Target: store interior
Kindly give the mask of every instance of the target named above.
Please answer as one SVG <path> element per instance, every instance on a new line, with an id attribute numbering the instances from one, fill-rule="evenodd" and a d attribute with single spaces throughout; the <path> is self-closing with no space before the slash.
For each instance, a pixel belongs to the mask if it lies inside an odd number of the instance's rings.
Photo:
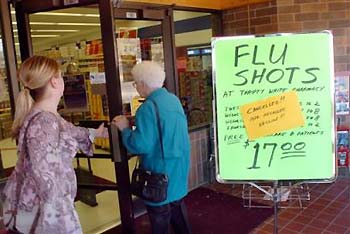
<path id="1" fill-rule="evenodd" d="M 104 73 L 104 67 L 99 12 L 95 6 L 88 7 L 77 7 L 54 11 L 31 14 L 30 19 L 31 36 L 34 54 L 48 56 L 59 61 L 65 81 L 66 89 L 59 110 L 63 117 L 77 125 L 82 120 L 108 120 L 108 109 Z M 173 14 L 175 27 L 176 62 L 179 81 L 179 95 L 187 115 L 190 129 L 194 129 L 210 124 L 212 120 L 211 54 L 210 44 L 212 33 L 210 22 L 211 13 L 174 10 Z M 125 105 L 124 114 L 133 115 L 137 107 L 137 92 L 132 86 L 132 78 L 129 73 L 132 65 L 143 60 L 154 60 L 164 66 L 163 40 L 159 30 L 160 21 L 121 20 L 115 19 L 115 29 L 121 75 L 122 98 Z M 120 224 L 120 217 L 117 191 L 104 191 L 92 192 L 92 204 L 78 199 L 75 203 L 83 229 L 84 233 L 100 233 Z M 0 50 L 0 89 L 2 90 L 0 98 L 0 138 L 2 166 L 9 173 L 14 166 L 17 158 L 15 142 L 10 138 L 10 132 L 12 121 L 11 109 L 3 54 Z M 116 182 L 114 165 L 109 158 L 97 158 L 89 160 L 80 157 L 79 162 L 74 161 L 74 166 L 80 174 L 86 172 L 102 182 Z M 109 154 L 109 141 L 105 139 L 98 139 L 95 143 L 95 153 Z M 13 30 L 17 59 L 20 64 L 20 58 L 17 23 L 14 10 L 12 10 Z M 128 167 L 132 169 L 136 159 L 131 159 Z"/>

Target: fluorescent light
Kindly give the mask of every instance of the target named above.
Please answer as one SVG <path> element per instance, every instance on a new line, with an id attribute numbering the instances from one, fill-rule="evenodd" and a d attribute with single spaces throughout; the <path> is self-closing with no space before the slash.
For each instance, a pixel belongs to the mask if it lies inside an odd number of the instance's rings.
<path id="1" fill-rule="evenodd" d="M 39 35 L 31 35 L 31 37 L 36 38 L 47 38 L 60 37 L 60 35 L 48 34 L 47 35 L 41 34 L 43 35 L 37 34 Z"/>
<path id="2" fill-rule="evenodd" d="M 31 30 L 31 32 L 78 32 L 81 30 L 74 30 L 60 29 L 54 30 L 56 29 L 43 29 L 41 30 Z"/>
<path id="3" fill-rule="evenodd" d="M 65 16 L 80 17 L 84 16 L 85 17 L 91 17 L 98 18 L 101 16 L 98 14 L 90 14 L 74 13 L 57 12 L 41 12 L 37 13 L 34 13 L 34 15 L 38 15 L 55 16 Z M 15 14 L 15 11 L 11 11 L 11 14 Z"/>
<path id="4" fill-rule="evenodd" d="M 32 28 L 31 32 L 78 32 L 81 30 L 74 30 L 60 29 L 54 30 L 56 29 L 50 29 L 34 30 Z M 15 29 L 12 31 L 17 32 L 18 32 L 18 29 Z"/>
<path id="5" fill-rule="evenodd" d="M 37 25 L 55 25 L 55 23 L 51 22 L 30 22 L 30 24 Z M 17 25 L 17 22 L 12 22 L 12 24 Z"/>
<path id="6" fill-rule="evenodd" d="M 31 35 L 32 38 L 51 38 L 58 37 L 61 35 L 47 34 L 49 35 L 40 34 L 42 35 L 38 34 L 39 35 L 34 34 L 36 35 Z M 18 35 L 14 35 L 15 38 L 19 36 Z"/>
<path id="7" fill-rule="evenodd" d="M 66 23 L 50 22 L 30 22 L 30 25 L 48 25 L 65 26 L 100 26 L 100 23 Z M 16 22 L 12 22 L 12 24 L 17 25 L 17 23 Z"/>
<path id="8" fill-rule="evenodd" d="M 100 23 L 57 23 L 57 25 L 66 26 L 100 26 Z"/>
<path id="9" fill-rule="evenodd" d="M 67 13 L 51 12 L 39 12 L 41 13 L 36 13 L 33 15 L 38 15 L 55 16 L 64 16 L 81 17 L 83 16 L 88 17 L 92 17 L 99 18 L 99 14 L 89 14 L 73 13 Z"/>
<path id="10" fill-rule="evenodd" d="M 99 19 L 100 15 L 98 14 L 83 14 L 83 16 L 90 17 L 98 17 Z"/>

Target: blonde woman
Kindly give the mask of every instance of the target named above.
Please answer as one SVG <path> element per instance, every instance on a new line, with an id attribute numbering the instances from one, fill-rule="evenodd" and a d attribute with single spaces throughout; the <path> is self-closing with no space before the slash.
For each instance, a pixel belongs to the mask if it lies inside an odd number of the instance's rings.
<path id="1" fill-rule="evenodd" d="M 63 119 L 57 112 L 57 107 L 64 90 L 64 82 L 60 72 L 58 63 L 54 60 L 43 56 L 34 56 L 24 61 L 18 73 L 19 80 L 25 88 L 19 93 L 16 103 L 15 118 L 12 129 L 14 138 L 18 140 L 18 162 L 3 191 L 3 206 L 4 223 L 8 229 L 17 230 L 22 233 L 57 234 L 71 234 L 82 233 L 78 217 L 74 207 L 74 200 L 77 190 L 76 177 L 72 165 L 72 160 L 78 149 L 89 155 L 93 154 L 92 144 L 94 137 L 106 137 L 106 130 L 102 124 L 97 130 L 77 127 Z"/>

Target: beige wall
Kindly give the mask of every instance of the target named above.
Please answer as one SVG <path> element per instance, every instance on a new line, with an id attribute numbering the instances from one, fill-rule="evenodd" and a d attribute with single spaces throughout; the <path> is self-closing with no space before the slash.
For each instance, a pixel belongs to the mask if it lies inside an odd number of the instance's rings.
<path id="1" fill-rule="evenodd" d="M 210 29 L 206 29 L 208 30 L 200 30 L 186 33 L 176 34 L 175 37 L 175 45 L 176 47 L 189 46 L 203 44 L 210 44 L 212 35 L 212 30 Z"/>

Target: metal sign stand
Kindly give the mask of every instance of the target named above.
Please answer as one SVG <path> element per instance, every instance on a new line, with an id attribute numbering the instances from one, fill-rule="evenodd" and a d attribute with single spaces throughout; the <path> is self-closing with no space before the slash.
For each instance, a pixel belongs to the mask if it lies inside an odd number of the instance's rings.
<path id="1" fill-rule="evenodd" d="M 280 200 L 281 194 L 277 192 L 282 190 L 278 190 L 278 181 L 274 181 L 273 195 L 274 211 L 274 234 L 277 234 L 278 232 L 278 203 Z"/>
<path id="2" fill-rule="evenodd" d="M 250 182 L 249 184 L 254 187 L 263 192 L 272 198 L 274 205 L 274 234 L 278 234 L 278 203 L 280 202 L 281 198 L 281 189 L 278 189 L 278 181 L 276 180 L 273 185 L 273 193 L 271 193 L 258 185 L 254 183 Z"/>

